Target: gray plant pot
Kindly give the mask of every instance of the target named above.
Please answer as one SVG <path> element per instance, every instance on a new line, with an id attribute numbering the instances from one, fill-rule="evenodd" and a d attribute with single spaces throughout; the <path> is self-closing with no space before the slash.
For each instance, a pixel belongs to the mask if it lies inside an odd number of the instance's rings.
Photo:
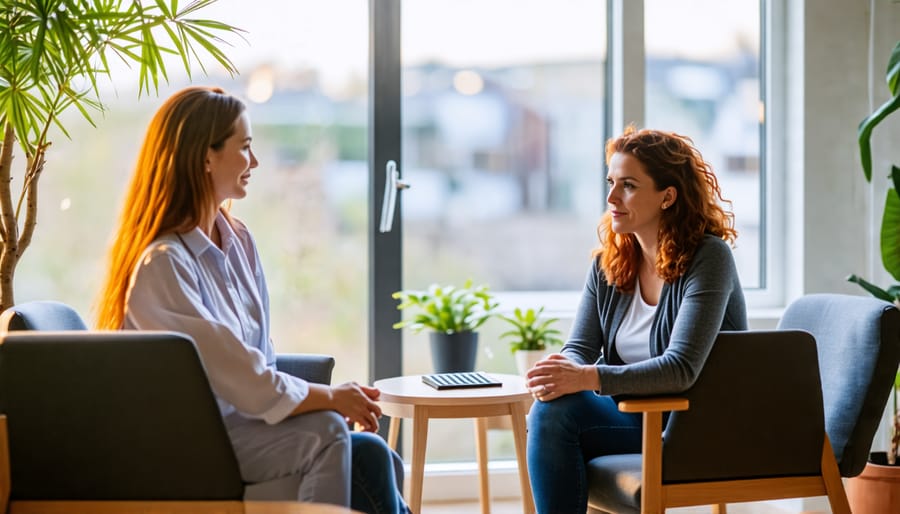
<path id="1" fill-rule="evenodd" d="M 478 338 L 478 332 L 467 331 L 451 334 L 430 332 L 430 340 L 432 360 L 435 373 L 464 372 L 474 371 L 477 352 Z"/>

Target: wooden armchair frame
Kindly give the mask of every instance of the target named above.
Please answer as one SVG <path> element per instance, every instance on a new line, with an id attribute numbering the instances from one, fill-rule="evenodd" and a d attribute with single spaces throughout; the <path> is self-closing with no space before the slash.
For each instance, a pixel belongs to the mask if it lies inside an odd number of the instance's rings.
<path id="1" fill-rule="evenodd" d="M 827 495 L 833 514 L 851 514 L 832 447 L 826 434 L 822 451 L 821 476 L 772 478 L 686 483 L 662 484 L 662 416 L 664 412 L 688 410 L 690 404 L 686 398 L 665 397 L 626 400 L 619 403 L 619 411 L 631 413 L 643 413 L 641 512 L 645 514 L 659 514 L 670 508 L 700 505 L 713 505 L 713 514 L 726 514 L 726 503 L 731 503 Z"/>

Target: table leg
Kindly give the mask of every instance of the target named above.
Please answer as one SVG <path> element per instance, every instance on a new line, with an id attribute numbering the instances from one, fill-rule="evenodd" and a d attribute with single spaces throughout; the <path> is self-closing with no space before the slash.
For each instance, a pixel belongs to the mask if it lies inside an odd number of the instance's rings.
<path id="1" fill-rule="evenodd" d="M 427 438 L 428 426 L 429 421 L 428 416 L 427 407 L 414 406 L 413 429 L 412 454 L 412 462 L 409 505 L 414 514 L 421 514 L 421 509 L 422 495 Z"/>
<path id="2" fill-rule="evenodd" d="M 487 446 L 487 418 L 475 418 L 476 457 L 479 471 L 480 491 L 480 502 L 482 514 L 490 514 L 490 499 L 488 469 Z"/>
<path id="3" fill-rule="evenodd" d="M 510 413 L 514 437 L 520 483 L 522 492 L 524 514 L 534 514 L 535 508 L 528 473 L 526 451 L 526 422 L 523 402 L 515 402 L 510 404 Z"/>
<path id="4" fill-rule="evenodd" d="M 388 432 L 387 441 L 388 444 L 391 449 L 396 450 L 399 435 L 400 423 L 401 418 L 399 416 L 395 417 L 391 417 L 389 424 L 389 428 Z"/>

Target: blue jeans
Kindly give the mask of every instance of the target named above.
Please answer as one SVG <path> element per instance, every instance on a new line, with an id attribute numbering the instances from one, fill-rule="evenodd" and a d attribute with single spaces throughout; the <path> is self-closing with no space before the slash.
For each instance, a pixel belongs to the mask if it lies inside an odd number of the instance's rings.
<path id="1" fill-rule="evenodd" d="M 398 454 L 388 447 L 384 440 L 375 434 L 362 432 L 350 433 L 352 461 L 351 470 L 351 508 L 369 514 L 405 514 L 410 512 L 402 498 L 403 464 Z"/>
<path id="2" fill-rule="evenodd" d="M 605 455 L 641 452 L 641 414 L 621 413 L 611 397 L 598 395 L 589 391 L 564 396 L 549 402 L 535 401 L 528 417 L 528 430 L 527 449 L 528 467 L 537 513 L 544 514 L 586 513 L 588 499 L 586 462 L 596 457 Z"/>

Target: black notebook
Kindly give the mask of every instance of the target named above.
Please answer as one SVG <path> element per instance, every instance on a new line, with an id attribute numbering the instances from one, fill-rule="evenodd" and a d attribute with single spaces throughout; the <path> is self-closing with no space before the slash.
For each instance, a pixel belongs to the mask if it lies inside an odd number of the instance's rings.
<path id="1" fill-rule="evenodd" d="M 439 390 L 447 389 L 462 388 L 495 387 L 502 386 L 502 383 L 481 372 L 455 372 L 453 373 L 444 373 L 425 375 L 422 376 L 422 381 L 426 384 Z"/>

